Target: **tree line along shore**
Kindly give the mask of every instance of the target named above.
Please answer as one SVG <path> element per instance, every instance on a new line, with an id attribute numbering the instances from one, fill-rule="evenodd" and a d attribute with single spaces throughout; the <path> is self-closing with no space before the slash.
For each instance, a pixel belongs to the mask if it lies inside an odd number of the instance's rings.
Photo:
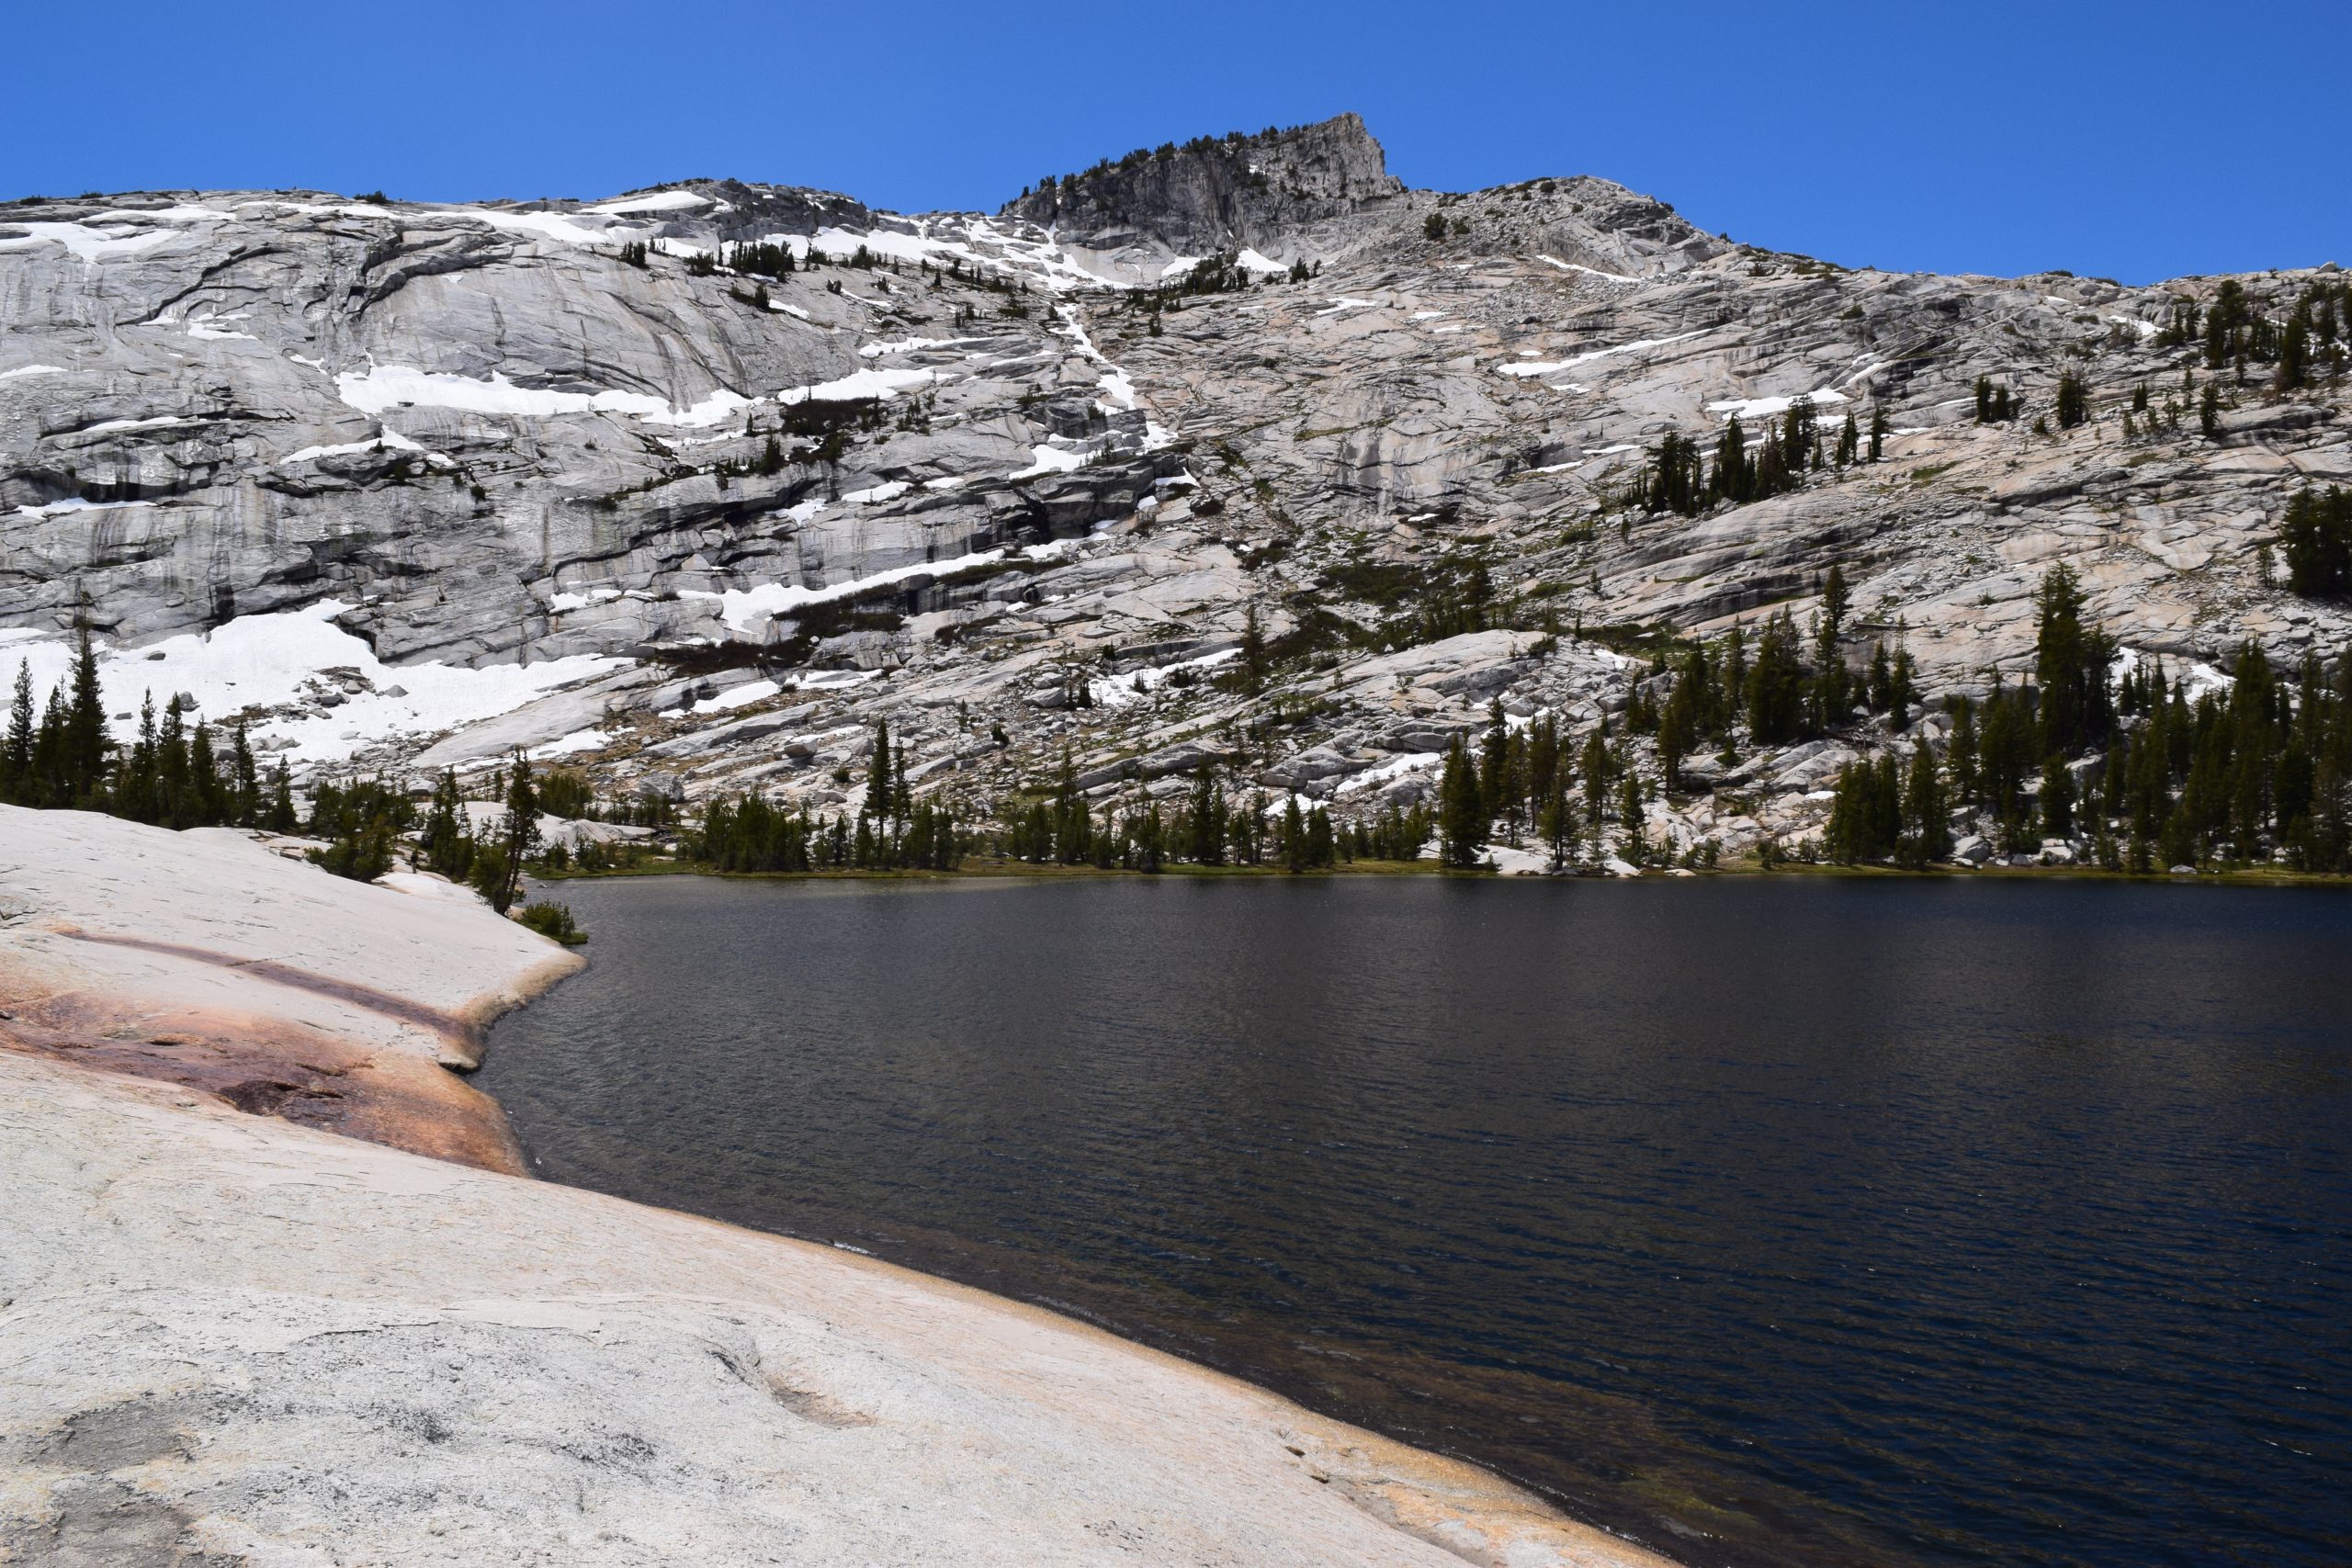
<path id="1" fill-rule="evenodd" d="M 737 874 L 881 875 L 1063 872 L 1286 874 L 1419 870 L 1589 874 L 1798 868 L 1903 871 L 2018 869 L 2334 878 L 2352 870 L 2352 657 L 2278 669 L 2249 641 L 2224 671 L 2132 658 L 2085 615 L 2080 583 L 2061 565 L 2041 581 L 2031 680 L 1991 676 L 1982 694 L 1948 697 L 1931 727 L 1899 630 L 1854 670 L 1839 653 L 1850 610 L 1842 573 L 1832 568 L 1809 626 L 1776 611 L 1757 628 L 1661 646 L 1622 714 L 1573 735 L 1553 713 L 1518 719 L 1493 706 L 1484 733 L 1453 737 L 1423 797 L 1355 807 L 1252 784 L 1205 753 L 1180 792 L 1091 798 L 1070 761 L 991 801 L 915 784 L 918 761 L 878 719 L 848 799 L 830 814 L 747 791 L 690 806 L 654 790 L 602 799 L 582 774 L 516 755 L 465 776 L 448 768 L 420 786 L 396 775 L 293 778 L 284 761 L 264 773 L 241 719 L 219 729 L 170 695 L 159 713 L 150 694 L 128 744 L 108 733 L 96 657 L 85 628 L 72 671 L 40 704 L 22 667 L 0 744 L 0 802 L 94 810 L 172 829 L 227 825 L 307 841 L 309 857 L 331 872 L 367 882 L 402 864 L 463 884 L 559 941 L 580 940 L 562 906 L 523 900 L 526 880 L 661 869 Z M 1850 736 L 1864 723 L 1894 740 L 1839 767 L 1825 830 L 1791 843 L 1768 837 L 1736 858 L 1711 840 L 1677 849 L 1646 830 L 1650 804 L 1705 786 L 1688 768 L 1697 755 L 1728 765 L 1745 750 Z"/>

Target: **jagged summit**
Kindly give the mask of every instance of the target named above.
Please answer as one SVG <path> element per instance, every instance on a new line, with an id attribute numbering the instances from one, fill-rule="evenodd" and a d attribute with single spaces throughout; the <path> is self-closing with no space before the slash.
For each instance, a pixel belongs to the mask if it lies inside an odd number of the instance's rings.
<path id="1" fill-rule="evenodd" d="M 1254 245 L 1303 224 L 1348 214 L 1404 193 L 1403 182 L 1385 172 L 1385 152 L 1359 116 L 1351 112 L 1313 124 L 1250 134 L 1236 132 L 1135 151 L 1077 174 L 1049 178 L 1002 208 L 1002 214 L 1048 226 L 1080 244 L 1104 252 L 1152 242 L 1180 253 L 1199 254 Z"/>

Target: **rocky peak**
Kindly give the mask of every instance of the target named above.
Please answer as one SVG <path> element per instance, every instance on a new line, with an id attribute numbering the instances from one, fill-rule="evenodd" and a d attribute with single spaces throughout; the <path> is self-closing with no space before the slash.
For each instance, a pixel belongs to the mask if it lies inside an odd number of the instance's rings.
<path id="1" fill-rule="evenodd" d="M 1300 224 L 1344 215 L 1402 193 L 1402 182 L 1385 172 L 1384 152 L 1357 115 L 1349 113 L 1315 124 L 1139 149 L 1078 174 L 1052 178 L 1004 207 L 1003 214 L 1050 226 L 1074 243 L 1102 250 L 1154 242 L 1179 253 L 1198 254 L 1254 244 Z"/>

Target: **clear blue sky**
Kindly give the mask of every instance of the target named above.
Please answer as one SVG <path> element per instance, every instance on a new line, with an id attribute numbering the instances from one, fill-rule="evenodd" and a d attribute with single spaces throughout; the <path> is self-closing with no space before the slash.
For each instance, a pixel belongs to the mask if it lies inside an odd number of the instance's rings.
<path id="1" fill-rule="evenodd" d="M 1408 183 L 1460 190 L 1550 174 L 1598 174 L 1668 200 L 1707 230 L 1854 265 L 2009 274 L 2056 266 L 2141 283 L 2174 275 L 2352 260 L 2352 0 L 2188 5 L 2164 0 L 1773 5 L 1661 0 L 1231 5 L 1225 0 L 1020 6 L 846 0 L 824 5 L 727 0 L 669 7 L 648 0 L 412 0 L 411 4 L 28 2 L 8 17 L 9 84 L 0 101 L 0 197 L 101 189 L 296 186 L 428 199 L 596 194 L 708 175 L 827 186 L 897 209 L 994 207 L 1033 180 L 1146 143 L 1361 111 Z"/>

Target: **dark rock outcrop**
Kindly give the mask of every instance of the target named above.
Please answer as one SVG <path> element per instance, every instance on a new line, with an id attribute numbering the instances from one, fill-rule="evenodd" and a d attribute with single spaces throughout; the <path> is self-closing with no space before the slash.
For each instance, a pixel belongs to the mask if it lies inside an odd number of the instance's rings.
<path id="1" fill-rule="evenodd" d="M 1383 150 L 1357 115 L 1350 112 L 1316 124 L 1141 150 L 1036 187 L 1003 208 L 1003 214 L 1047 226 L 1070 242 L 1104 251 L 1145 241 L 1196 254 L 1258 244 L 1299 225 L 1344 215 L 1403 193 L 1403 182 L 1386 173 Z"/>

